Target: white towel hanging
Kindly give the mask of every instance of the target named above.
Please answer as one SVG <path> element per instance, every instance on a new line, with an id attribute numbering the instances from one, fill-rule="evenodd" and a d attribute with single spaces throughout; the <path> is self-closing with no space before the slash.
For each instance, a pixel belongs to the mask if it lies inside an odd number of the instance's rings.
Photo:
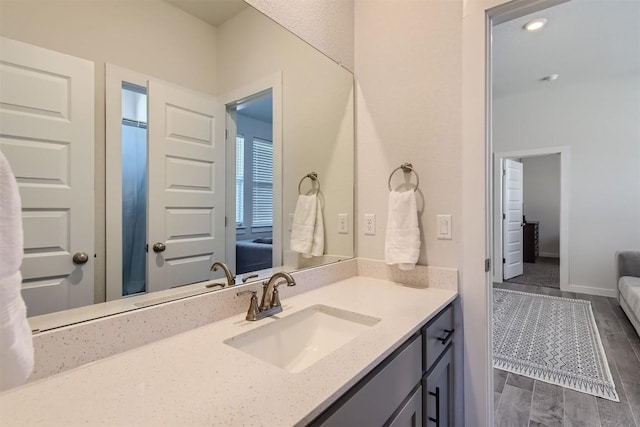
<path id="1" fill-rule="evenodd" d="M 0 390 L 5 390 L 22 384 L 29 376 L 33 368 L 33 347 L 31 330 L 26 319 L 26 307 L 21 295 L 21 286 L 22 278 L 19 269 L 22 261 L 23 245 L 23 235 L 21 217 L 21 203 L 15 178 L 7 160 L 0 151 L 0 361 Z"/>
<path id="2" fill-rule="evenodd" d="M 314 256 L 321 256 L 324 252 L 324 230 L 322 214 L 320 203 L 316 195 L 299 195 L 294 215 L 290 245 L 291 250 L 300 253 L 307 258 Z"/>
<path id="3" fill-rule="evenodd" d="M 417 214 L 417 207 L 414 191 L 398 192 L 392 190 L 389 194 L 388 217 L 385 244 L 385 263 L 392 265 L 396 265 L 403 270 L 410 270 L 414 269 L 419 257 L 420 243 L 420 233 Z"/>

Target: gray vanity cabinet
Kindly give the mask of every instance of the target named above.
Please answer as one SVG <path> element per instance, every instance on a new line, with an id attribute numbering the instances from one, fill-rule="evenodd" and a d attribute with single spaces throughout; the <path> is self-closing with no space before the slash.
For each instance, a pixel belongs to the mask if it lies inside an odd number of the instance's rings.
<path id="1" fill-rule="evenodd" d="M 453 306 L 449 305 L 439 313 L 367 375 L 328 409 L 309 425 L 316 427 L 348 427 L 361 426 L 374 427 L 378 426 L 393 427 L 448 427 L 452 421 L 453 407 L 452 391 L 453 383 L 452 345 L 453 339 Z"/>
<path id="2" fill-rule="evenodd" d="M 424 399 L 424 427 L 446 427 L 452 425 L 453 407 L 454 398 L 453 393 L 453 367 L 452 363 L 453 347 L 451 344 L 442 357 L 428 374 L 423 378 Z"/>

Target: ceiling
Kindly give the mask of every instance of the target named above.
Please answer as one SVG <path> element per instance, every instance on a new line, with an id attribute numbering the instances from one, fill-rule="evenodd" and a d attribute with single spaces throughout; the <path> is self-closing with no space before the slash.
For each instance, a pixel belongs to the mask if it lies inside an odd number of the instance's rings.
<path id="1" fill-rule="evenodd" d="M 572 0 L 566 3 L 494 26 L 492 35 L 493 79 L 494 97 L 500 97 L 519 92 L 538 89 L 542 85 L 553 85 L 557 87 L 564 85 L 592 82 L 640 72 L 640 0 Z M 541 30 L 534 32 L 523 31 L 524 24 L 536 18 L 546 18 L 548 22 Z M 551 74 L 559 74 L 559 79 L 547 83 L 540 79 Z"/>
<path id="2" fill-rule="evenodd" d="M 169 3 L 198 18 L 206 22 L 215 27 L 221 24 L 244 9 L 249 6 L 242 0 L 164 0 Z"/>

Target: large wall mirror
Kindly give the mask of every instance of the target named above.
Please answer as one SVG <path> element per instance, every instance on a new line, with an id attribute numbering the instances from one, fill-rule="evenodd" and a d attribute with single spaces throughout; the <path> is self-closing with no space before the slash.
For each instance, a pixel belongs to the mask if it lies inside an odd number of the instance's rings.
<path id="1" fill-rule="evenodd" d="M 228 264 L 239 285 L 267 277 L 277 270 L 292 271 L 353 257 L 354 128 L 353 74 L 241 0 L 67 1 L 37 1 L 1 0 L 0 5 L 0 148 L 15 171 L 23 201 L 24 248 L 23 293 L 33 328 L 41 330 L 220 289 L 223 269 L 209 270 L 216 261 Z M 311 225 L 323 248 L 318 252 L 299 248 L 300 224 Z M 296 208 L 300 199 L 315 199 L 313 215 Z"/>

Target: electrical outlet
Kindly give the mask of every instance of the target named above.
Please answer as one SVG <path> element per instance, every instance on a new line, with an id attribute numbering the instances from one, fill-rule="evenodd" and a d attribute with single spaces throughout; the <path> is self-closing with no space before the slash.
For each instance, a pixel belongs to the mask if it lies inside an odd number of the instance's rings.
<path id="1" fill-rule="evenodd" d="M 346 214 L 338 214 L 338 233 L 343 234 L 348 234 L 348 214 L 344 213 Z"/>
<path id="2" fill-rule="evenodd" d="M 365 235 L 374 235 L 376 234 L 375 221 L 375 214 L 365 214 Z"/>

